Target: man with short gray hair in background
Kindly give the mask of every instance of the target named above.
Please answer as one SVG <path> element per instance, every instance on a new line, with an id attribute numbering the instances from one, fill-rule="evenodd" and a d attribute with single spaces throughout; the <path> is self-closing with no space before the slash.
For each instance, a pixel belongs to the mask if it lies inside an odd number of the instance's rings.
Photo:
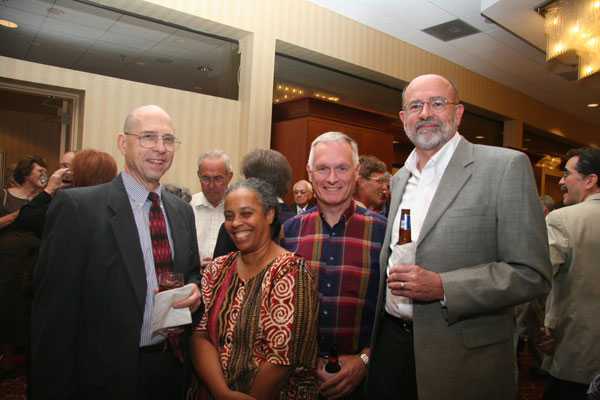
<path id="1" fill-rule="evenodd" d="M 199 253 L 202 267 L 212 260 L 213 253 L 217 240 L 219 229 L 224 221 L 224 203 L 223 205 L 224 194 L 231 180 L 233 175 L 230 158 L 223 150 L 212 150 L 202 154 L 198 160 L 198 169 L 197 174 L 203 191 L 193 194 L 190 204 L 193 209 L 195 218 Z"/>

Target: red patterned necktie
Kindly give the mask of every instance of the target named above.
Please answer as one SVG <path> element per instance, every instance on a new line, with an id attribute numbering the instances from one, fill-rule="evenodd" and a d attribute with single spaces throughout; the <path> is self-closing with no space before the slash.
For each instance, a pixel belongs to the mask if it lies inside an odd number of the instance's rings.
<path id="1" fill-rule="evenodd" d="M 149 214 L 149 222 L 151 241 L 156 273 L 158 282 L 160 282 L 160 273 L 173 270 L 173 264 L 172 255 L 167 232 L 166 220 L 162 211 L 158 194 L 150 192 L 148 197 L 151 202 Z M 183 332 L 183 328 L 168 328 L 166 334 L 167 340 L 176 357 L 183 363 L 183 354 L 181 348 L 180 336 Z"/>
<path id="2" fill-rule="evenodd" d="M 172 255 L 167 233 L 166 220 L 160 206 L 160 200 L 158 195 L 154 192 L 150 192 L 148 197 L 152 204 L 151 205 L 149 215 L 149 223 L 153 254 L 157 279 L 159 278 L 161 271 L 173 271 L 173 264 Z"/>

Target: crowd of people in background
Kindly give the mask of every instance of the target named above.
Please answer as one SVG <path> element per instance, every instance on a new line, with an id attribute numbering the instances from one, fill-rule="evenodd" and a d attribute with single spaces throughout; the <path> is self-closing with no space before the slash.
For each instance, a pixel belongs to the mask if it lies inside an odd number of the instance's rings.
<path id="1" fill-rule="evenodd" d="M 202 191 L 192 194 L 188 188 L 160 181 L 170 167 L 180 143 L 170 114 L 156 105 L 143 106 L 130 111 L 116 140 L 125 162 L 120 174 L 113 156 L 94 149 L 63 153 L 58 170 L 50 173 L 45 159 L 26 156 L 13 167 L 11 179 L 0 195 L 0 379 L 15 376 L 14 355 L 23 347 L 29 356 L 29 394 L 32 399 L 469 399 L 516 399 L 515 343 L 525 340 L 533 356 L 535 373 L 545 377 L 544 400 L 597 398 L 600 369 L 600 325 L 596 322 L 600 309 L 600 268 L 600 149 L 582 148 L 568 152 L 561 184 L 563 208 L 547 195 L 539 197 L 530 161 L 525 154 L 510 149 L 472 144 L 458 133 L 464 109 L 454 84 L 440 75 L 423 75 L 412 80 L 403 92 L 401 117 L 406 135 L 415 147 L 402 168 L 391 176 L 389 167 L 375 156 L 361 154 L 356 142 L 343 132 L 324 132 L 311 143 L 306 169 L 298 182 L 286 157 L 273 149 L 255 149 L 243 157 L 237 178 L 228 153 L 215 149 L 201 153 L 194 168 Z M 156 329 L 157 293 L 173 289 L 172 309 L 190 320 Z M 164 289 L 169 278 L 178 284 Z"/>

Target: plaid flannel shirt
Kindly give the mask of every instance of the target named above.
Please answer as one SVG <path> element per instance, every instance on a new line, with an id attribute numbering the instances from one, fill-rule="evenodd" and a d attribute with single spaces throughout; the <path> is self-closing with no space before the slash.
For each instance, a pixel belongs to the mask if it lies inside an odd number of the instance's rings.
<path id="1" fill-rule="evenodd" d="M 285 222 L 283 230 L 282 246 L 306 259 L 318 279 L 319 301 L 319 349 L 321 356 L 326 355 L 334 345 L 340 354 L 356 354 L 362 349 L 369 346 L 377 299 L 380 266 L 379 257 L 385 235 L 386 221 L 385 217 L 356 205 L 354 200 L 336 225 L 330 228 L 316 207 Z"/>

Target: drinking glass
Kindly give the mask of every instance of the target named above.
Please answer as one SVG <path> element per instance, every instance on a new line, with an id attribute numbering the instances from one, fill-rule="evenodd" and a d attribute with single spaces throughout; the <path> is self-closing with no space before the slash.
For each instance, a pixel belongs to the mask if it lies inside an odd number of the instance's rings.
<path id="1" fill-rule="evenodd" d="M 167 271 L 163 271 L 158 274 L 158 278 L 159 292 L 184 286 L 184 277 L 183 273 L 179 272 Z"/>

